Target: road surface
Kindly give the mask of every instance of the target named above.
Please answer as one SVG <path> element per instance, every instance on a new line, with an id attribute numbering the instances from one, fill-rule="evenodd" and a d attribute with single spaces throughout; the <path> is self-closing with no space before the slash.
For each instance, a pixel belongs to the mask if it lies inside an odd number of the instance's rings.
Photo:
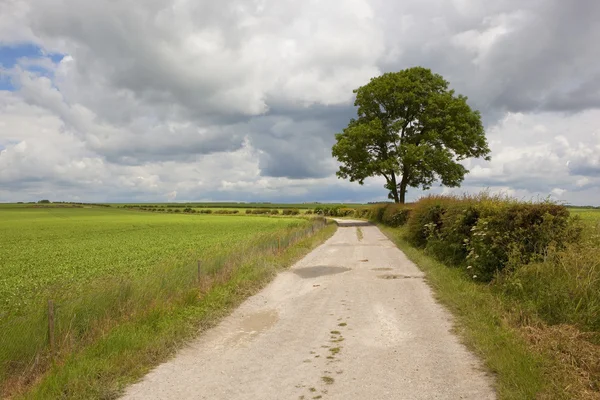
<path id="1" fill-rule="evenodd" d="M 203 334 L 169 361 L 157 367 L 138 383 L 127 389 L 124 399 L 228 399 L 416 399 L 495 399 L 491 378 L 484 370 L 479 360 L 465 348 L 451 331 L 452 323 L 450 314 L 434 301 L 431 291 L 424 281 L 422 272 L 374 226 L 358 226 L 360 222 L 340 221 L 340 227 L 332 237 L 287 271 L 281 273 L 260 293 L 250 298 L 216 327 Z"/>

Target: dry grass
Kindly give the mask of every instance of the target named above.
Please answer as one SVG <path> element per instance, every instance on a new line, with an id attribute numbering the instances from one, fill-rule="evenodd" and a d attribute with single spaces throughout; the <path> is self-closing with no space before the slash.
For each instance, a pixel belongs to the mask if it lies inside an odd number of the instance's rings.
<path id="1" fill-rule="evenodd" d="M 548 326 L 544 324 L 522 326 L 519 331 L 524 336 L 535 351 L 544 354 L 549 361 L 547 368 L 547 374 L 552 385 L 538 395 L 538 399 L 556 399 L 558 394 L 565 399 L 578 399 L 585 400 L 600 399 L 600 345 L 594 343 L 600 339 L 600 335 L 596 333 L 585 333 L 570 325 L 562 325 Z"/>

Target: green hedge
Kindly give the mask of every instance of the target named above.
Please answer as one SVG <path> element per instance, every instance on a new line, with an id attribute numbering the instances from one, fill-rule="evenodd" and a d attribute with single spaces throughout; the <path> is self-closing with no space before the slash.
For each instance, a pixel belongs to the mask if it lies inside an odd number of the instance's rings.
<path id="1" fill-rule="evenodd" d="M 371 221 L 378 223 L 382 223 L 389 226 L 396 227 L 401 226 L 406 224 L 411 213 L 411 205 L 391 203 L 385 203 L 372 206 L 368 211 L 368 216 Z"/>
<path id="2" fill-rule="evenodd" d="M 506 268 L 512 268 L 542 259 L 549 245 L 560 248 L 577 240 L 581 231 L 576 223 L 572 225 L 568 210 L 563 206 L 547 202 L 529 203 L 520 202 L 510 199 L 485 195 L 474 197 L 428 196 L 413 205 L 408 222 L 408 236 L 414 245 L 425 248 L 443 262 L 466 268 L 475 279 L 489 281 L 500 271 Z"/>

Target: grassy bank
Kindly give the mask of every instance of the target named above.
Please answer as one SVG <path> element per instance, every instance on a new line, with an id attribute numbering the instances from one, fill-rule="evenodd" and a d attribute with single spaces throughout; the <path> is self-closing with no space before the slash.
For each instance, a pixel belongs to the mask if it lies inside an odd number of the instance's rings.
<path id="1" fill-rule="evenodd" d="M 463 269 L 446 265 L 437 260 L 430 251 L 415 248 L 408 239 L 408 228 L 404 226 L 398 228 L 380 227 L 426 274 L 427 279 L 440 302 L 450 309 L 456 318 L 458 332 L 468 346 L 477 353 L 496 376 L 497 389 L 500 399 L 600 399 L 600 337 L 594 327 L 599 315 L 595 313 L 598 294 L 593 291 L 598 283 L 598 254 L 600 250 L 593 231 L 585 231 L 582 242 L 549 255 L 545 260 L 528 265 L 510 276 L 506 274 L 489 284 L 478 282 L 467 275 Z"/>

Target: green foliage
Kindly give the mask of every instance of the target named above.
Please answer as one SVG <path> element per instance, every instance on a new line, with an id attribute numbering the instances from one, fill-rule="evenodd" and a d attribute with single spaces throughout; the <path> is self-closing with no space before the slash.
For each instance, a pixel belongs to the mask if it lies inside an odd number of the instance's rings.
<path id="1" fill-rule="evenodd" d="M 389 226 L 394 227 L 405 225 L 407 222 L 411 212 L 410 206 L 401 204 L 391 203 L 393 204 L 381 204 L 373 206 L 368 210 L 369 214 L 369 219 L 377 223 L 382 223 Z"/>
<path id="2" fill-rule="evenodd" d="M 521 266 L 499 276 L 496 282 L 496 287 L 502 293 L 518 300 L 546 322 L 550 324 L 574 324 L 587 331 L 600 332 L 600 230 L 594 227 L 590 227 L 585 230 L 581 241 L 569 244 L 560 250 L 551 245 L 544 259 L 525 265 Z"/>
<path id="3" fill-rule="evenodd" d="M 366 177 L 383 176 L 386 180 L 385 188 L 389 190 L 389 198 L 404 204 L 407 187 L 420 187 L 427 190 L 437 180 L 443 185 L 452 187 L 460 185 L 467 171 L 460 161 L 470 157 L 484 157 L 488 159 L 489 150 L 479 112 L 471 109 L 465 96 L 455 94 L 453 90 L 448 89 L 448 82 L 428 69 L 416 67 L 393 73 L 388 73 L 372 79 L 368 84 L 355 90 L 356 95 L 357 119 L 352 119 L 342 133 L 336 134 L 336 143 L 332 149 L 332 154 L 341 164 L 336 176 L 363 184 Z"/>
<path id="4" fill-rule="evenodd" d="M 282 213 L 284 215 L 296 215 L 300 214 L 300 211 L 297 209 L 284 209 Z"/>
<path id="5" fill-rule="evenodd" d="M 464 267 L 468 270 L 469 274 L 478 280 L 489 281 L 500 271 L 506 268 L 512 269 L 541 259 L 549 245 L 562 247 L 577 240 L 580 230 L 571 220 L 568 210 L 563 206 L 546 202 L 536 203 L 524 203 L 504 198 L 485 195 L 474 197 L 428 196 L 415 204 L 408 223 L 408 237 L 414 245 L 425 248 L 443 262 Z"/>

